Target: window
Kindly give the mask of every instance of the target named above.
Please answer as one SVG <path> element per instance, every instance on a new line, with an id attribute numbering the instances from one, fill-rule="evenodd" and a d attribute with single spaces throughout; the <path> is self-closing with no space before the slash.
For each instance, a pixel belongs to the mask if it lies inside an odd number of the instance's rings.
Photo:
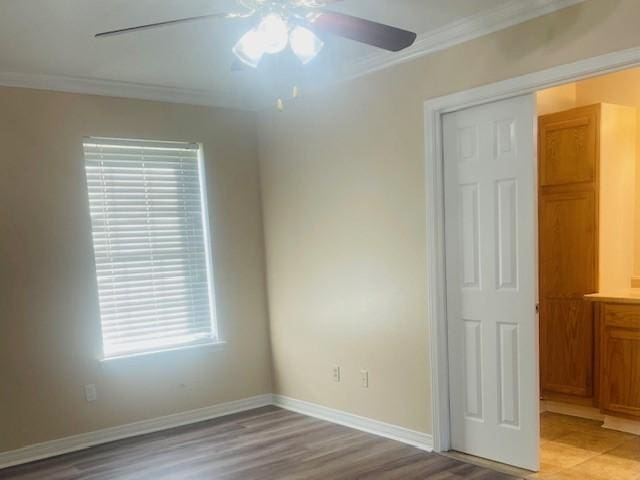
<path id="1" fill-rule="evenodd" d="M 84 141 L 85 161 L 99 297 L 104 357 L 109 358 L 153 352 L 216 342 L 215 306 L 212 284 L 208 227 L 200 147 L 196 144 L 88 138 Z"/>

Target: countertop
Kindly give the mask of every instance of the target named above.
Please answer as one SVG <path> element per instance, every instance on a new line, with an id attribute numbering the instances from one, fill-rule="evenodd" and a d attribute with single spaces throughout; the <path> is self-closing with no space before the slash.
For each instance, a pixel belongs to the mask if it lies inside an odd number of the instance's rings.
<path id="1" fill-rule="evenodd" d="M 636 288 L 637 289 L 630 289 L 622 291 L 607 291 L 584 295 L 585 300 L 595 302 L 608 302 L 613 303 L 636 304 L 640 304 L 640 289 Z"/>

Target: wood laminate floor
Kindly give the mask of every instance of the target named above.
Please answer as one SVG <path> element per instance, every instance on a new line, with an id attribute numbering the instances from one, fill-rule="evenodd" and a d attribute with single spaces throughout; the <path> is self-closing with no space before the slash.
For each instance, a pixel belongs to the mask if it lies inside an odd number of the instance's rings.
<path id="1" fill-rule="evenodd" d="M 422 451 L 404 444 L 274 407 L 265 407 L 255 410 L 197 424 L 115 442 L 59 457 L 0 471 L 0 479 L 33 480 L 276 480 L 311 480 L 358 479 L 411 480 L 415 479 L 444 480 L 510 480 L 516 477 L 448 457 Z"/>

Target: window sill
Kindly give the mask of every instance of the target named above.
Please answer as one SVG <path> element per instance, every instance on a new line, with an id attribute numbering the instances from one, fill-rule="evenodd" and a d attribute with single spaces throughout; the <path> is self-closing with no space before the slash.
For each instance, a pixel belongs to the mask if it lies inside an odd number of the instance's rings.
<path id="1" fill-rule="evenodd" d="M 211 351 L 219 351 L 224 350 L 227 342 L 218 340 L 210 342 L 191 345 L 177 346 L 176 347 L 159 350 L 125 354 L 100 358 L 100 363 L 110 363 L 130 359 L 155 356 L 191 350 L 201 349 Z"/>

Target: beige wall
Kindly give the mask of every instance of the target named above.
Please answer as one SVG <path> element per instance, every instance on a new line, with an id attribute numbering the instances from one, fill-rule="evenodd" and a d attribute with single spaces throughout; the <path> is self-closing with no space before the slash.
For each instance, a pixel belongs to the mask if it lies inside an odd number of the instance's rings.
<path id="1" fill-rule="evenodd" d="M 11 450 L 29 444 L 270 392 L 270 359 L 264 278 L 264 263 L 257 156 L 255 115 L 234 111 L 109 98 L 0 88 L 0 309 L 0 451 Z M 99 364 L 100 330 L 81 137 L 89 135 L 203 142 L 205 151 L 219 317 L 227 347 L 222 353 L 198 349 Z M 95 382 L 100 396 L 95 404 L 83 401 L 82 385 Z"/>
<path id="2" fill-rule="evenodd" d="M 640 152 L 640 67 L 583 81 L 577 83 L 576 94 L 576 105 L 580 106 L 603 102 L 637 107 L 637 118 L 638 132 L 636 138 L 636 152 Z M 635 233 L 634 275 L 640 275 L 640 175 L 636 175 Z M 636 172 L 640 172 L 640 156 L 636 156 Z"/>
<path id="3" fill-rule="evenodd" d="M 423 120 L 423 103 L 426 99 L 604 53 L 640 45 L 640 3 L 636 0 L 593 0 L 468 43 L 310 95 L 288 106 L 284 113 L 269 111 L 262 115 L 260 125 L 260 148 L 275 389 L 282 394 L 426 432 L 431 431 L 425 280 L 426 267 Z M 358 384 L 358 371 L 364 367 L 370 371 L 370 389 L 361 389 Z M 329 373 L 333 364 L 342 365 L 343 382 L 334 384 Z"/>
<path id="4" fill-rule="evenodd" d="M 575 82 L 550 88 L 536 92 L 537 114 L 541 116 L 554 113 L 559 112 L 573 108 L 576 106 L 577 87 Z"/>

